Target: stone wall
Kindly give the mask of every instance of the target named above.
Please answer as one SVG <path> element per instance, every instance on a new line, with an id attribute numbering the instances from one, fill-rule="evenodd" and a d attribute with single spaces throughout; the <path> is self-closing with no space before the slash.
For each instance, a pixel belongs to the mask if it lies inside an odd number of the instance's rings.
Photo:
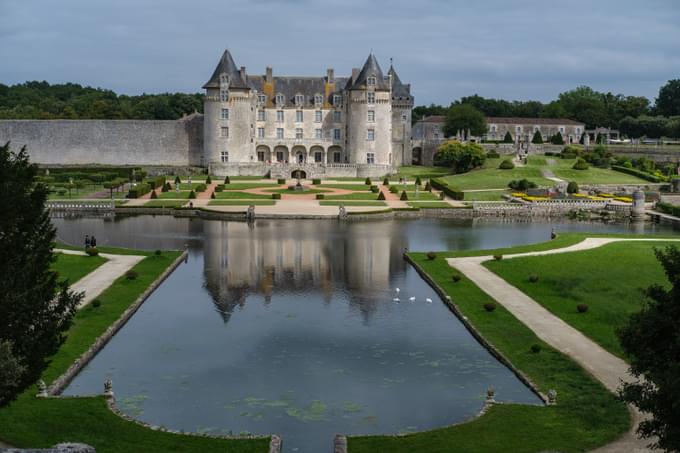
<path id="1" fill-rule="evenodd" d="M 203 115 L 195 114 L 176 121 L 134 120 L 0 120 L 0 143 L 11 142 L 14 150 L 26 145 L 31 160 L 36 163 L 46 165 L 109 165 L 176 166 L 203 165 Z"/>

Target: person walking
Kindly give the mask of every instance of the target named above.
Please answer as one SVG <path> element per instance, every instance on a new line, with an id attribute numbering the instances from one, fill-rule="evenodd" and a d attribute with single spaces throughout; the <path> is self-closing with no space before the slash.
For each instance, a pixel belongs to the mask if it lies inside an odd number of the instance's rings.
<path id="1" fill-rule="evenodd" d="M 85 249 L 87 249 L 89 248 L 91 244 L 91 241 L 88 234 L 87 236 L 86 234 L 85 239 Z"/>
<path id="2" fill-rule="evenodd" d="M 94 235 L 92 235 L 90 241 L 90 245 L 92 248 L 96 247 L 96 239 Z"/>

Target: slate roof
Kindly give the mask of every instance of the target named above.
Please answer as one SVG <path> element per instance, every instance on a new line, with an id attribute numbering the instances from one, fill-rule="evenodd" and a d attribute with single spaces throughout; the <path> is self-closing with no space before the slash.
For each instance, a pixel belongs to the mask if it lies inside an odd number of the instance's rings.
<path id="1" fill-rule="evenodd" d="M 584 125 L 584 123 L 564 118 L 532 118 L 510 117 L 486 117 L 486 122 L 490 124 L 524 124 L 547 125 Z"/>
<path id="2" fill-rule="evenodd" d="M 228 49 L 225 50 L 208 82 L 203 86 L 204 89 L 211 88 L 219 88 L 220 84 L 220 74 L 225 73 L 230 76 L 230 87 L 243 89 L 248 88 L 241 78 L 240 71 L 236 65 Z"/>
<path id="3" fill-rule="evenodd" d="M 393 98 L 410 98 L 410 84 L 403 84 L 397 74 L 392 64 L 388 70 L 388 74 L 392 79 L 392 93 Z"/>
<path id="4" fill-rule="evenodd" d="M 314 105 L 314 99 L 315 95 L 319 94 L 325 97 L 325 93 L 326 77 L 275 76 L 273 79 L 273 97 L 281 93 L 284 97 L 286 106 L 295 105 L 295 96 L 299 94 L 304 95 L 304 106 Z M 265 75 L 247 76 L 249 86 L 260 94 L 264 94 Z M 324 101 L 331 103 L 333 94 L 341 94 L 348 78 L 342 77 L 335 77 L 335 88 Z"/>
<path id="5" fill-rule="evenodd" d="M 357 78 L 349 89 L 365 89 L 367 84 L 367 78 L 371 76 L 375 76 L 376 80 L 375 90 L 389 90 L 389 86 L 377 61 L 374 55 L 370 53 Z"/>

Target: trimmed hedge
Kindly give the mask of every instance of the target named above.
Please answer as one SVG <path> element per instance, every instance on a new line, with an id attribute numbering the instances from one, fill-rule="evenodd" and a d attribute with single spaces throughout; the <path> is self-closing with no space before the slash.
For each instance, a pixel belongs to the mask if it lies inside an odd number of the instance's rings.
<path id="1" fill-rule="evenodd" d="M 680 217 L 680 206 L 675 206 L 671 204 L 662 202 L 660 202 L 656 204 L 656 209 L 657 209 L 662 212 L 676 217 Z"/>
<path id="2" fill-rule="evenodd" d="M 487 153 L 486 157 L 490 159 L 495 158 L 500 158 L 500 154 L 498 152 L 492 151 L 487 152 Z"/>
<path id="3" fill-rule="evenodd" d="M 321 179 L 319 178 L 315 178 L 312 180 L 312 184 L 315 185 L 320 185 L 321 183 Z"/>
<path id="4" fill-rule="evenodd" d="M 281 198 L 281 193 L 272 193 L 272 199 L 276 200 L 280 200 Z"/>
<path id="5" fill-rule="evenodd" d="M 656 183 L 665 182 L 665 178 L 659 177 L 655 175 L 650 174 L 634 168 L 628 168 L 623 166 L 613 165 L 612 164 L 611 169 L 617 171 L 638 177 L 647 181 Z"/>
<path id="6" fill-rule="evenodd" d="M 317 193 L 319 194 L 316 194 L 316 198 L 317 200 L 321 200 L 325 199 L 325 194 L 321 193 Z"/>
<path id="7" fill-rule="evenodd" d="M 151 186 L 150 188 L 149 184 L 143 183 L 139 183 L 135 186 L 130 188 L 129 192 L 126 196 L 126 198 L 138 198 L 142 196 L 151 191 Z"/>
<path id="8" fill-rule="evenodd" d="M 448 196 L 455 200 L 464 200 L 464 193 L 462 190 L 449 186 L 446 182 L 442 180 L 437 178 L 430 179 L 430 182 L 432 187 L 443 192 Z"/>
<path id="9" fill-rule="evenodd" d="M 514 163 L 509 159 L 504 159 L 500 164 L 498 168 L 501 169 L 505 170 L 514 169 L 515 167 Z"/>

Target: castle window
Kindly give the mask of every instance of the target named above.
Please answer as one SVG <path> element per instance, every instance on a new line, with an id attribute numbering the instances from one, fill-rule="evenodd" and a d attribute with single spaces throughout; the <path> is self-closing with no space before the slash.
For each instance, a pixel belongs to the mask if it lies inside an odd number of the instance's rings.
<path id="1" fill-rule="evenodd" d="M 296 139 L 302 139 L 303 137 L 303 129 L 301 128 L 296 128 Z"/>
<path id="2" fill-rule="evenodd" d="M 522 129 L 522 127 L 520 126 L 516 126 L 516 131 L 517 133 L 521 133 Z"/>
<path id="3" fill-rule="evenodd" d="M 375 122 L 375 111 L 373 110 L 369 110 L 368 113 L 368 122 Z"/>
<path id="4" fill-rule="evenodd" d="M 375 93 L 373 92 L 368 92 L 367 95 L 367 102 L 370 104 L 374 104 L 375 102 Z"/>
<path id="5" fill-rule="evenodd" d="M 316 94 L 314 99 L 315 105 L 319 106 L 320 105 L 323 103 L 323 98 L 320 94 Z"/>
<path id="6" fill-rule="evenodd" d="M 228 151 L 221 151 L 221 162 L 225 163 L 228 162 L 229 155 Z"/>
<path id="7" fill-rule="evenodd" d="M 322 120 L 322 112 L 321 110 L 317 110 L 316 112 L 315 110 L 315 122 L 320 123 Z"/>
<path id="8" fill-rule="evenodd" d="M 334 152 L 333 157 L 334 164 L 335 163 L 340 163 L 341 161 L 341 156 L 340 152 Z"/>
<path id="9" fill-rule="evenodd" d="M 375 139 L 375 130 L 373 129 L 368 129 L 367 132 L 367 140 L 370 141 L 374 141 Z"/>
<path id="10" fill-rule="evenodd" d="M 560 133 L 564 134 L 565 128 L 562 126 L 560 126 L 559 129 Z"/>
<path id="11" fill-rule="evenodd" d="M 334 129 L 333 130 L 333 139 L 336 140 L 340 140 L 341 138 L 341 130 L 338 128 Z"/>
<path id="12" fill-rule="evenodd" d="M 318 128 L 316 129 L 315 130 L 315 138 L 320 140 L 321 138 L 322 140 L 322 129 Z"/>
<path id="13" fill-rule="evenodd" d="M 315 163 L 321 163 L 322 161 L 322 153 L 317 151 L 314 155 L 314 159 Z"/>
<path id="14" fill-rule="evenodd" d="M 333 97 L 333 105 L 338 106 L 342 105 L 342 96 L 339 94 L 334 94 Z"/>
<path id="15" fill-rule="evenodd" d="M 265 136 L 265 128 L 263 127 L 259 127 L 258 130 L 258 138 L 264 138 Z"/>
<path id="16" fill-rule="evenodd" d="M 333 113 L 333 116 L 334 122 L 341 122 L 342 118 L 342 112 L 337 110 L 336 109 Z"/>
<path id="17" fill-rule="evenodd" d="M 367 153 L 367 164 L 374 164 L 375 162 L 375 160 L 374 153 Z"/>
<path id="18" fill-rule="evenodd" d="M 367 78 L 367 85 L 370 86 L 375 86 L 376 84 L 376 77 L 372 76 L 371 76 Z"/>
<path id="19" fill-rule="evenodd" d="M 229 118 L 229 109 L 225 108 L 221 109 L 221 119 L 224 120 L 228 120 Z"/>
<path id="20" fill-rule="evenodd" d="M 258 97 L 258 101 L 261 105 L 262 104 L 266 103 L 266 95 L 262 94 L 259 94 Z"/>
<path id="21" fill-rule="evenodd" d="M 492 132 L 496 132 L 497 128 L 497 126 L 495 125 L 491 125 L 491 130 Z"/>
<path id="22" fill-rule="evenodd" d="M 229 94 L 227 89 L 225 88 L 220 88 L 220 101 L 225 102 L 227 102 L 229 99 Z"/>
<path id="23" fill-rule="evenodd" d="M 299 106 L 303 104 L 304 102 L 304 95 L 298 94 L 296 95 L 295 96 L 295 104 Z"/>
<path id="24" fill-rule="evenodd" d="M 277 162 L 282 163 L 284 160 L 284 152 L 282 151 L 278 151 L 277 150 L 276 155 Z"/>
<path id="25" fill-rule="evenodd" d="M 259 162 L 264 162 L 265 160 L 265 152 L 263 151 L 257 151 L 257 157 Z"/>
<path id="26" fill-rule="evenodd" d="M 303 111 L 301 110 L 297 110 L 296 113 L 296 122 L 303 122 Z"/>
<path id="27" fill-rule="evenodd" d="M 403 113 L 401 117 L 402 120 L 405 121 L 406 121 L 408 117 L 406 113 Z"/>
<path id="28" fill-rule="evenodd" d="M 260 121 L 265 121 L 266 119 L 266 111 L 263 109 L 259 109 L 257 115 L 257 120 Z"/>
<path id="29" fill-rule="evenodd" d="M 228 138 L 229 136 L 229 128 L 227 127 L 221 127 L 220 133 L 221 137 Z"/>
<path id="30" fill-rule="evenodd" d="M 277 110 L 277 122 L 282 123 L 284 122 L 284 114 L 283 110 Z"/>
<path id="31" fill-rule="evenodd" d="M 576 130 L 576 134 L 579 135 L 581 134 L 581 130 L 580 127 L 577 127 Z"/>
<path id="32" fill-rule="evenodd" d="M 284 103 L 284 96 L 281 94 L 277 94 L 276 97 L 276 104 L 279 105 L 283 105 Z"/>
<path id="33" fill-rule="evenodd" d="M 388 160 L 389 164 L 392 164 L 392 153 L 389 153 L 388 156 Z"/>
<path id="34" fill-rule="evenodd" d="M 277 140 L 278 139 L 283 139 L 284 137 L 284 129 L 282 128 L 277 128 L 276 133 Z"/>

